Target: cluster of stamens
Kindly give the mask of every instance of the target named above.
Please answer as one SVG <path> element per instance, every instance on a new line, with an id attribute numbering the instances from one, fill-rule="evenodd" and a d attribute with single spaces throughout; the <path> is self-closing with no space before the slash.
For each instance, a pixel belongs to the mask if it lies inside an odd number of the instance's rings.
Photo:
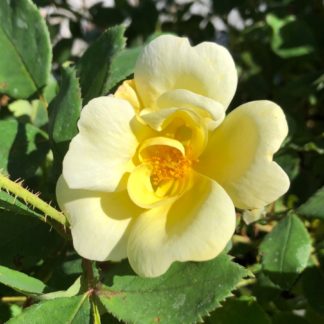
<path id="1" fill-rule="evenodd" d="M 162 146 L 156 146 L 153 152 L 150 153 L 149 162 L 152 166 L 151 181 L 153 186 L 156 187 L 162 182 L 170 180 L 177 180 L 183 178 L 187 170 L 191 166 L 191 162 L 187 157 L 183 156 L 181 152 L 175 148 L 161 145 Z"/>

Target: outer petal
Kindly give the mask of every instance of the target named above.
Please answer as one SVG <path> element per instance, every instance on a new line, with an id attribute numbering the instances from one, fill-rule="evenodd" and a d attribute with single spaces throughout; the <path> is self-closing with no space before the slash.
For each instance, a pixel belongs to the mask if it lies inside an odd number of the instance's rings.
<path id="1" fill-rule="evenodd" d="M 123 191 L 112 193 L 100 193 L 92 191 L 82 190 L 70 189 L 62 176 L 61 176 L 57 184 L 56 193 L 58 202 L 61 208 L 66 214 L 70 221 L 74 247 L 79 254 L 88 259 L 100 261 L 109 260 L 117 261 L 127 257 L 126 250 L 128 235 L 128 229 L 131 219 L 142 211 L 138 208 L 129 200 L 127 192 Z"/>
<path id="2" fill-rule="evenodd" d="M 289 186 L 289 179 L 285 173 L 272 159 L 273 155 L 279 148 L 288 131 L 287 123 L 281 108 L 272 102 L 268 101 L 255 101 L 243 105 L 231 112 L 220 127 L 215 130 L 204 153 L 201 157 L 197 168 L 203 173 L 214 179 L 223 186 L 234 202 L 235 206 L 239 208 L 250 209 L 260 208 L 273 201 L 286 192 Z"/>
<path id="3" fill-rule="evenodd" d="M 131 229 L 128 244 L 128 256 L 131 266 L 140 276 L 155 277 L 164 273 L 174 261 L 202 261 L 212 259 L 222 251 L 233 234 L 235 227 L 235 212 L 233 204 L 226 192 L 215 182 L 196 173 L 196 184 L 180 198 L 172 204 L 162 206 L 144 212 L 134 223 Z"/>
<path id="4" fill-rule="evenodd" d="M 203 43 L 195 47 L 191 47 L 187 39 L 169 35 L 165 35 L 157 38 L 145 47 L 137 62 L 135 69 L 135 77 L 136 88 L 142 100 L 145 107 L 154 107 L 156 100 L 165 92 L 176 89 L 184 89 L 215 100 L 223 105 L 227 107 L 235 92 L 237 83 L 237 75 L 234 62 L 230 54 L 225 48 L 214 43 L 208 42 Z"/>
<path id="5" fill-rule="evenodd" d="M 132 169 L 132 164 L 131 160 L 137 148 L 137 140 L 131 129 L 130 123 L 135 114 L 133 108 L 127 101 L 110 97 L 100 97 L 90 101 L 83 109 L 78 125 L 80 133 L 71 141 L 69 149 L 64 159 L 63 166 L 63 175 L 70 188 L 79 189 L 85 189 L 103 191 L 114 191 L 117 187 L 124 173 Z"/>

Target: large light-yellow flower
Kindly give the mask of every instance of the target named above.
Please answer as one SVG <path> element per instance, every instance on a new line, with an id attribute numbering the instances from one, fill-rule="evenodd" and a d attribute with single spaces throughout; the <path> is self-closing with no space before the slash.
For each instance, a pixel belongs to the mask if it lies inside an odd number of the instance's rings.
<path id="1" fill-rule="evenodd" d="M 72 141 L 63 163 L 63 174 L 57 185 L 58 202 L 70 221 L 74 246 L 78 253 L 86 258 L 99 261 L 128 259 L 135 272 L 142 276 L 152 277 L 162 275 L 174 261 L 202 261 L 214 258 L 224 249 L 235 229 L 235 208 L 251 209 L 260 208 L 273 201 L 288 190 L 289 178 L 271 158 L 287 135 L 287 123 L 281 108 L 269 101 L 253 101 L 238 107 L 225 118 L 225 111 L 235 93 L 237 82 L 237 73 L 231 56 L 226 49 L 208 41 L 191 48 L 187 39 L 168 35 L 159 37 L 146 46 L 137 62 L 133 80 L 125 81 L 114 95 L 93 99 L 84 107 L 78 124 L 79 133 Z"/>

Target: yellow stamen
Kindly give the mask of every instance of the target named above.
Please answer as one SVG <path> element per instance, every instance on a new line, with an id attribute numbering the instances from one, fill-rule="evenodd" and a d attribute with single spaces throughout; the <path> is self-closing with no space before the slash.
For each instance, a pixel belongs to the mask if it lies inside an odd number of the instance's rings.
<path id="1" fill-rule="evenodd" d="M 173 180 L 178 180 L 184 177 L 188 169 L 191 165 L 191 161 L 185 156 L 177 149 L 173 147 L 160 145 L 156 145 L 151 151 L 147 159 L 150 164 L 151 164 L 152 168 L 151 181 L 153 186 L 155 187 L 159 186 L 162 182 Z"/>

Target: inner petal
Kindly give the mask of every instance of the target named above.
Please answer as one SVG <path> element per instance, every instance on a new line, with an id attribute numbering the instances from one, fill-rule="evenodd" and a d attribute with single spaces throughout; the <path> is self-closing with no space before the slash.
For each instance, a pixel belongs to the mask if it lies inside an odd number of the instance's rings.
<path id="1" fill-rule="evenodd" d="M 167 182 L 167 188 L 171 186 L 170 182 L 174 180 L 181 180 L 185 175 L 191 165 L 190 159 L 185 156 L 185 151 L 183 145 L 178 141 L 172 139 L 161 137 L 157 137 L 145 141 L 140 149 L 140 159 L 145 163 L 150 165 L 151 169 L 151 182 L 155 190 L 157 190 L 161 184 L 165 187 Z"/>
<path id="2" fill-rule="evenodd" d="M 176 107 L 185 108 L 193 111 L 203 119 L 207 126 L 210 131 L 213 130 L 221 124 L 224 119 L 225 115 L 225 107 L 218 102 L 212 99 L 192 92 L 185 89 L 178 89 L 172 90 L 166 92 L 159 97 L 157 101 L 157 105 L 159 109 L 164 109 L 172 107 Z"/>
<path id="3" fill-rule="evenodd" d="M 155 137 L 145 141 L 139 149 L 139 158 L 140 164 L 131 174 L 128 181 L 128 192 L 130 197 L 134 203 L 143 208 L 150 208 L 154 207 L 178 197 L 190 187 L 191 169 L 192 161 L 185 155 L 185 149 L 181 143 L 173 139 L 162 137 Z"/>
<path id="4" fill-rule="evenodd" d="M 185 149 L 186 155 L 192 160 L 196 160 L 206 147 L 208 139 L 208 129 L 201 117 L 194 112 L 187 109 L 167 108 L 154 112 L 145 112 L 140 116 L 144 122 L 163 136 L 177 141 L 181 143 Z"/>

